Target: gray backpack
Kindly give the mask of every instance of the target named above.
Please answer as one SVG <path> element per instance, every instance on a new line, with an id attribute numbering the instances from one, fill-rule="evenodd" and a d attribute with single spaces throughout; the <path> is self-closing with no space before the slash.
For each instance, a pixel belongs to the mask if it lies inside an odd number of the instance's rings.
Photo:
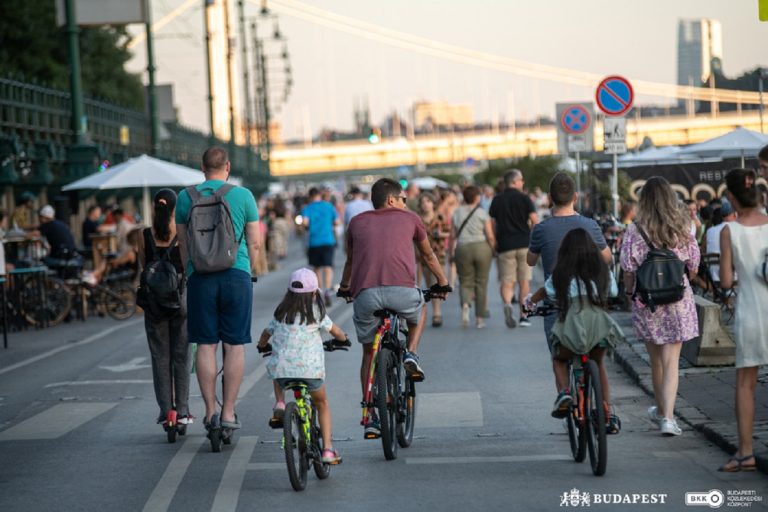
<path id="1" fill-rule="evenodd" d="M 224 197 L 235 186 L 231 184 L 225 184 L 209 196 L 204 196 L 193 186 L 185 188 L 192 201 L 187 226 L 188 252 L 195 272 L 203 274 L 222 271 L 231 268 L 235 263 L 239 247 L 245 233 L 245 228 L 239 239 L 236 236 L 230 206 Z"/>

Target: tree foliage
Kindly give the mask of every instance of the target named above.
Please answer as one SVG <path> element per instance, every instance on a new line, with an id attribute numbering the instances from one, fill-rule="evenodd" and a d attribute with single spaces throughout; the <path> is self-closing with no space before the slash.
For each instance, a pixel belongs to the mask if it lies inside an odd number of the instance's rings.
<path id="1" fill-rule="evenodd" d="M 62 90 L 69 90 L 69 67 L 65 27 L 57 27 L 56 22 L 56 0 L 2 0 L 2 14 L 0 18 L 0 69 L 4 76 L 10 76 L 23 81 L 32 81 Z M 94 28 L 82 28 L 80 34 L 80 49 L 81 71 L 84 93 L 88 96 L 113 102 L 126 106 L 139 109 L 143 107 L 143 87 L 139 76 L 126 72 L 124 65 L 132 55 L 125 45 L 127 41 L 125 27 L 98 27 Z"/>
<path id="2" fill-rule="evenodd" d="M 474 178 L 476 183 L 486 185 L 496 186 L 498 182 L 508 170 L 516 168 L 522 171 L 525 179 L 525 185 L 528 190 L 532 190 L 538 186 L 544 191 L 548 190 L 551 179 L 558 170 L 559 160 L 556 156 L 531 157 L 527 156 L 517 159 L 509 159 L 490 161 L 485 169 L 477 173 Z"/>

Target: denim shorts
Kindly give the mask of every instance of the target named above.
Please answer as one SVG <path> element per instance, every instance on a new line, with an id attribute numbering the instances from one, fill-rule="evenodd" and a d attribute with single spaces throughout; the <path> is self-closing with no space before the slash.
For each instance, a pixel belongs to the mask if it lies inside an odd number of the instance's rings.
<path id="1" fill-rule="evenodd" d="M 323 379 L 305 378 L 277 378 L 273 380 L 275 380 L 282 389 L 286 389 L 287 385 L 293 382 L 301 382 L 307 385 L 308 390 L 311 392 L 319 390 L 323 386 L 324 382 Z"/>
<path id="2" fill-rule="evenodd" d="M 232 345 L 239 345 L 251 343 L 251 325 L 253 293 L 251 275 L 241 270 L 233 268 L 224 271 L 207 274 L 193 273 L 189 278 L 187 286 L 188 326 L 189 343 L 215 344 L 220 341 Z"/>
<path id="3" fill-rule="evenodd" d="M 384 286 L 365 289 L 356 296 L 353 303 L 354 314 L 353 319 L 358 340 L 361 344 L 368 344 L 373 342 L 377 330 L 381 322 L 380 318 L 373 315 L 376 310 L 386 309 L 397 311 L 399 317 L 405 320 L 407 325 L 414 325 L 418 324 L 422 307 L 424 303 L 421 291 L 417 288 L 394 286 Z"/>

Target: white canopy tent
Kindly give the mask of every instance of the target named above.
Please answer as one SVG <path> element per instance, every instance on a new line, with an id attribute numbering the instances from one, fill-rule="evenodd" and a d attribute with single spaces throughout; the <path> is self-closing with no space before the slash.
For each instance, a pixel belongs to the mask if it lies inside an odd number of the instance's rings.
<path id="1" fill-rule="evenodd" d="M 679 154 L 684 157 L 717 158 L 741 158 L 741 166 L 744 167 L 745 163 L 745 158 L 755 156 L 763 146 L 768 145 L 768 136 L 761 133 L 749 130 L 740 127 L 728 133 L 703 142 L 689 146 L 680 150 Z"/>
<path id="2" fill-rule="evenodd" d="M 202 172 L 188 167 L 165 161 L 146 155 L 142 155 L 105 170 L 88 176 L 64 186 L 62 190 L 66 191 L 92 189 L 101 190 L 135 188 L 142 188 L 142 217 L 147 223 L 151 218 L 151 202 L 148 191 L 152 187 L 183 187 L 202 183 L 205 179 Z"/>

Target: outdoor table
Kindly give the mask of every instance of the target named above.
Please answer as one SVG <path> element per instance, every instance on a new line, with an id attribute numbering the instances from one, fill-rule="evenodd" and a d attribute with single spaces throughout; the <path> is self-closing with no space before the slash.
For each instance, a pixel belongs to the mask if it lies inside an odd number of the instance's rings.
<path id="1" fill-rule="evenodd" d="M 42 237 L 26 237 L 8 236 L 3 242 L 6 249 L 6 261 L 12 263 L 24 260 L 41 261 L 45 256 L 47 252 Z"/>
<path id="2" fill-rule="evenodd" d="M 101 262 L 105 259 L 105 255 L 117 252 L 117 235 L 113 232 L 105 232 L 103 233 L 95 233 L 90 235 L 90 239 L 92 243 L 92 252 L 94 269 L 98 269 Z"/>

